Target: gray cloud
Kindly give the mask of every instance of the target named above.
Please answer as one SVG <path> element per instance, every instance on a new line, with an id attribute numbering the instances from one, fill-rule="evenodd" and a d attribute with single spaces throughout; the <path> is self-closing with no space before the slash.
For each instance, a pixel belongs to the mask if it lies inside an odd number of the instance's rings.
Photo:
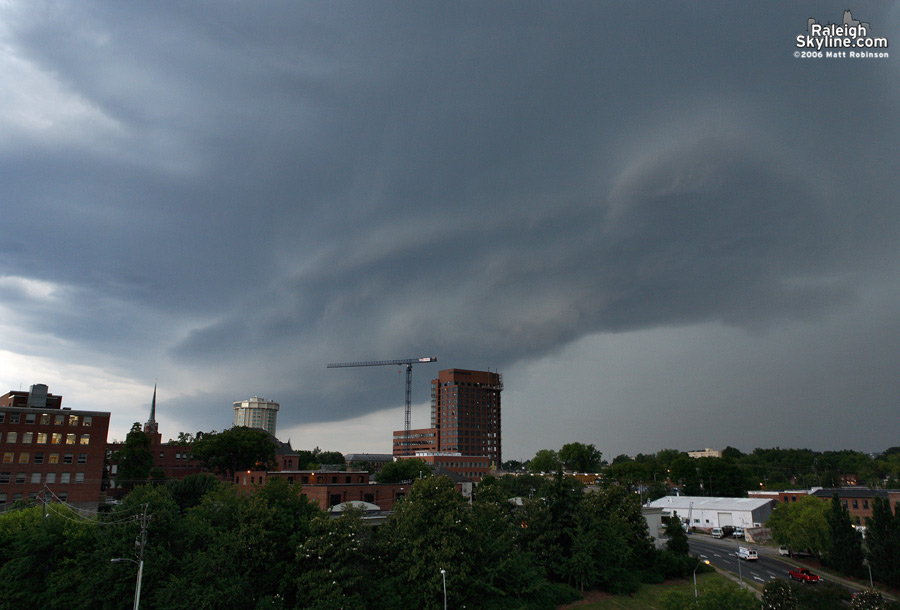
<path id="1" fill-rule="evenodd" d="M 82 349 L 85 360 L 136 380 L 171 374 L 174 394 L 195 406 L 179 416 L 187 428 L 200 428 L 234 400 L 257 392 L 295 406 L 281 414 L 286 425 L 340 420 L 398 404 L 396 378 L 372 371 L 325 371 L 326 362 L 438 355 L 441 366 L 521 370 L 584 339 L 611 334 L 637 338 L 642 331 L 724 323 L 746 338 L 777 334 L 789 326 L 856 316 L 876 287 L 896 283 L 898 211 L 896 205 L 897 81 L 894 61 L 795 61 L 792 43 L 811 15 L 778 5 L 712 6 L 697 11 L 583 3 L 558 5 L 385 3 L 374 6 L 307 4 L 153 6 L 107 4 L 39 5 L 11 3 L 3 8 L 0 40 L 9 51 L 0 67 L 22 86 L 0 99 L 0 208 L 11 231 L 0 243 L 0 275 L 55 286 L 56 299 L 36 300 L 15 283 L 0 295 L 0 308 L 16 321 L 15 353 L 42 353 L 27 337 L 39 332 Z M 882 35 L 897 35 L 897 16 L 877 4 L 853 8 Z M 870 402 L 896 401 L 895 387 L 879 376 Z M 816 6 L 820 23 L 841 16 L 844 6 Z M 417 396 L 425 397 L 429 370 L 415 373 Z M 822 432 L 823 443 L 838 442 L 840 428 Z M 539 413 L 544 404 L 520 404 L 521 412 Z M 816 383 L 798 372 L 797 386 Z"/>

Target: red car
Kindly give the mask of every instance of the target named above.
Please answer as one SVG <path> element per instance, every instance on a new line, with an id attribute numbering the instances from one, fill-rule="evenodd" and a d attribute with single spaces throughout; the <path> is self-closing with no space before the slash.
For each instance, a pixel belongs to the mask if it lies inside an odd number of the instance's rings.
<path id="1" fill-rule="evenodd" d="M 789 571 L 789 575 L 791 579 L 808 583 L 815 583 L 819 582 L 820 578 L 819 576 L 811 572 L 805 568 L 796 568 Z"/>

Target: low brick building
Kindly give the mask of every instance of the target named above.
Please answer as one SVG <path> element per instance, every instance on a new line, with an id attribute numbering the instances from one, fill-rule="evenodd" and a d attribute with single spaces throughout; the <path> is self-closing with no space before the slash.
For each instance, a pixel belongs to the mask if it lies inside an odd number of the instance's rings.
<path id="1" fill-rule="evenodd" d="M 303 494 L 317 503 L 320 508 L 325 509 L 348 501 L 360 501 L 379 506 L 384 511 L 393 510 L 394 503 L 407 494 L 410 484 L 384 484 L 370 483 L 369 474 L 364 471 L 349 470 L 345 471 L 315 470 L 285 470 L 281 471 L 247 471 L 236 473 L 233 483 L 245 493 L 252 494 L 257 486 L 264 485 L 268 479 L 279 478 L 286 480 L 289 485 L 300 485 Z"/>

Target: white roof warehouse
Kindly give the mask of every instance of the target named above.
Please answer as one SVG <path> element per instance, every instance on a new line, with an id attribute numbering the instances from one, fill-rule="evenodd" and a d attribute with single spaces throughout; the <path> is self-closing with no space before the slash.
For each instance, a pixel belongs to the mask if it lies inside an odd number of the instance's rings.
<path id="1" fill-rule="evenodd" d="M 773 509 L 774 502 L 770 499 L 684 496 L 667 496 L 650 502 L 645 506 L 662 509 L 662 517 L 669 517 L 675 512 L 684 520 L 690 519 L 690 526 L 700 529 L 729 526 L 749 528 L 762 526 L 769 517 Z"/>

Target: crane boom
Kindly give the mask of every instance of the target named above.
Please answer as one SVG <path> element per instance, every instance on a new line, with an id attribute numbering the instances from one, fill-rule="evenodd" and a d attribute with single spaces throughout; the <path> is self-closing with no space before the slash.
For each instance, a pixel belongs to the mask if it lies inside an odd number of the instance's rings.
<path id="1" fill-rule="evenodd" d="M 437 357 L 424 357 L 418 358 L 357 362 L 341 363 L 330 363 L 325 368 L 335 368 L 358 367 L 402 365 L 406 366 L 405 411 L 404 444 L 405 446 L 404 455 L 410 455 L 410 440 L 411 396 L 411 377 L 413 364 L 436 362 Z"/>

